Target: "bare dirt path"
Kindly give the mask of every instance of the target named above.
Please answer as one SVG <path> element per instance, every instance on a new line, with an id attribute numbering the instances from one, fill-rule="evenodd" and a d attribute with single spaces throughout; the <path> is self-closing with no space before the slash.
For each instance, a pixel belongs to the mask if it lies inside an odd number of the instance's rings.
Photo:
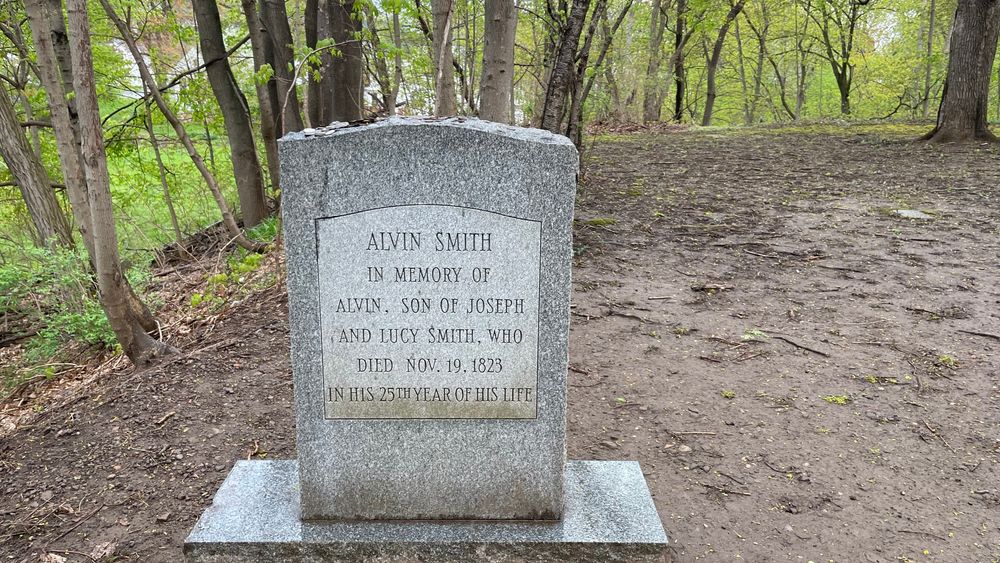
<path id="1" fill-rule="evenodd" d="M 636 459 L 641 462 L 672 542 L 675 561 L 809 562 L 992 561 L 1000 558 L 1000 225 L 1000 155 L 991 147 L 932 147 L 901 142 L 916 129 L 786 129 L 778 130 L 706 130 L 601 138 L 585 155 L 578 206 L 569 381 L 569 457 L 579 459 Z M 178 561 L 181 543 L 236 459 L 294 457 L 285 296 L 272 289 L 251 297 L 227 314 L 195 323 L 182 343 L 187 354 L 166 366 L 142 372 L 113 371 L 46 406 L 24 426 L 0 439 L 0 561 L 94 561 Z M 923 210 L 931 219 L 900 218 L 893 209 Z"/>

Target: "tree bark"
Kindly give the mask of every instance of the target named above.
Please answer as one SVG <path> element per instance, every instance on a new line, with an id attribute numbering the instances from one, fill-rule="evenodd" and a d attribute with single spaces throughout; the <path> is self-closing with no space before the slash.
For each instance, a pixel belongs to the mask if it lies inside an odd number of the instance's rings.
<path id="1" fill-rule="evenodd" d="M 359 36 L 361 32 L 361 22 L 355 15 L 355 0 L 328 0 L 328 15 L 332 38 L 338 46 L 339 55 L 334 57 L 331 68 L 332 76 L 332 108 L 331 121 L 355 121 L 363 118 L 363 91 L 362 84 L 364 59 Z"/>
<path id="2" fill-rule="evenodd" d="M 675 39 L 674 66 L 675 93 L 673 119 L 678 123 L 682 122 L 685 103 L 686 74 L 684 53 L 687 16 L 687 0 L 678 0 L 675 21 Z"/>
<path id="3" fill-rule="evenodd" d="M 247 228 L 255 226 L 269 215 L 265 197 L 260 164 L 256 151 L 249 115 L 249 107 L 233 76 L 224 45 L 220 17 L 215 0 L 192 0 L 203 58 L 206 65 L 209 82 L 222 113 L 231 153 L 231 161 L 244 223 Z"/>
<path id="4" fill-rule="evenodd" d="M 145 103 L 145 123 L 151 146 L 153 149 L 154 155 L 158 170 L 158 174 L 165 203 L 167 207 L 169 216 L 174 234 L 176 244 L 179 249 L 184 250 L 183 245 L 183 236 L 174 206 L 167 179 L 166 171 L 159 148 L 159 143 L 155 133 L 149 98 L 147 97 Z"/>
<path id="5" fill-rule="evenodd" d="M 661 0 L 653 0 L 651 7 L 649 33 L 649 39 L 648 58 L 643 86 L 643 123 L 659 121 L 661 115 L 662 99 L 659 87 L 659 71 L 662 54 L 662 41 L 665 28 L 667 23 Z"/>
<path id="6" fill-rule="evenodd" d="M 435 76 L 434 84 L 435 88 L 434 116 L 451 116 L 457 113 L 453 64 L 452 37 L 451 33 L 453 10 L 453 0 L 432 0 L 432 20 L 433 28 L 432 45 Z"/>
<path id="7" fill-rule="evenodd" d="M 79 116 L 82 161 L 87 182 L 87 193 L 94 234 L 94 254 L 92 258 L 98 285 L 99 298 L 113 332 L 126 355 L 138 366 L 147 364 L 157 357 L 174 352 L 173 348 L 148 336 L 130 300 L 131 288 L 121 269 L 101 122 L 95 86 L 86 0 L 67 0 L 71 55 L 74 85 Z"/>
<path id="8" fill-rule="evenodd" d="M 309 65 L 307 76 L 306 103 L 306 115 L 309 126 L 314 128 L 322 125 L 321 115 L 323 102 L 320 80 L 316 76 L 316 69 L 312 68 L 311 63 L 305 60 L 304 64 Z M 319 13 L 319 0 L 306 0 L 304 11 L 304 35 L 306 47 L 310 52 L 316 48 L 318 37 Z"/>
<path id="9" fill-rule="evenodd" d="M 268 173 L 274 191 L 280 188 L 280 170 L 278 158 L 277 139 L 281 121 L 276 117 L 280 111 L 280 105 L 276 82 L 273 74 L 266 82 L 254 79 L 255 90 L 259 105 L 261 137 L 265 147 Z M 256 0 L 242 0 L 241 5 L 248 27 L 255 71 L 259 73 L 265 65 L 275 66 L 272 49 L 267 48 L 271 45 L 271 39 L 258 14 Z"/>
<path id="10" fill-rule="evenodd" d="M 948 71 L 936 127 L 923 138 L 935 142 L 945 142 L 977 140 L 998 141 L 997 137 L 988 129 L 988 99 L 994 59 L 1000 34 L 1000 0 L 959 0 L 953 23 Z"/>
<path id="11" fill-rule="evenodd" d="M 227 231 L 234 241 L 242 247 L 254 251 L 262 250 L 263 245 L 249 240 L 241 231 L 232 214 L 217 181 L 204 162 L 179 119 L 171 110 L 156 85 L 154 79 L 139 50 L 128 26 L 116 13 L 108 0 L 100 0 L 102 7 L 119 32 L 131 54 L 142 79 L 152 95 L 157 107 L 174 129 L 196 167 L 208 186 L 220 210 Z M 74 0 L 82 3 L 86 0 Z"/>
<path id="12" fill-rule="evenodd" d="M 29 21 L 42 84 L 48 102 L 63 178 L 76 227 L 80 232 L 89 256 L 94 256 L 94 243 L 87 194 L 87 187 L 78 141 L 76 104 L 72 80 L 72 70 L 61 2 L 52 3 L 46 0 L 26 0 L 24 5 Z"/>
<path id="13" fill-rule="evenodd" d="M 559 42 L 548 81 L 540 125 L 542 129 L 561 134 L 567 99 L 575 79 L 575 65 L 580 38 L 591 0 L 574 0 L 567 19 L 561 26 Z"/>
<path id="14" fill-rule="evenodd" d="M 930 0 L 928 19 L 929 19 L 928 25 L 929 27 L 927 36 L 925 57 L 924 80 L 922 107 L 922 117 L 927 118 L 929 114 L 930 96 L 932 84 L 931 79 L 932 73 L 933 53 L 934 37 L 936 22 L 936 0 Z"/>
<path id="15" fill-rule="evenodd" d="M 262 0 L 260 19 L 266 29 L 271 42 L 273 57 L 273 68 L 277 92 L 278 107 L 284 109 L 280 116 L 279 136 L 292 132 L 301 131 L 304 127 L 297 92 L 293 80 L 294 53 L 292 36 L 284 1 L 280 0 Z M 288 103 L 284 103 L 287 97 Z"/>
<path id="16" fill-rule="evenodd" d="M 485 22 L 483 56 L 483 70 L 480 86 L 479 114 L 482 119 L 509 124 L 511 117 L 510 106 L 513 93 L 514 65 L 514 55 L 517 19 L 517 14 L 514 0 L 485 0 Z"/>
<path id="17" fill-rule="evenodd" d="M 727 14 L 722 26 L 720 28 L 715 42 L 713 47 L 712 54 L 708 62 L 707 73 L 707 85 L 706 104 L 702 121 L 702 126 L 707 126 L 711 125 L 714 109 L 714 105 L 717 95 L 716 75 L 720 61 L 726 35 L 733 21 L 740 13 L 743 9 L 746 0 L 739 0 L 730 10 Z"/>
<path id="18" fill-rule="evenodd" d="M 48 176 L 39 158 L 31 147 L 5 88 L 0 85 L 0 155 L 16 180 L 34 227 L 35 242 L 40 246 L 55 246 L 72 247 L 71 229 L 64 214 L 57 201 Z"/>
<path id="19" fill-rule="evenodd" d="M 574 74 L 574 80 L 570 93 L 570 100 L 569 117 L 566 129 L 566 135 L 578 148 L 582 147 L 583 96 L 584 84 L 594 37 L 595 37 L 599 23 L 607 11 L 607 0 L 597 0 L 585 38 L 577 56 L 577 65 Z"/>
<path id="20" fill-rule="evenodd" d="M 393 83 L 391 89 L 391 106 L 388 110 L 390 116 L 396 114 L 396 107 L 400 89 L 403 81 L 402 39 L 401 34 L 400 11 L 397 7 L 392 14 L 392 32 L 394 48 L 394 72 Z"/>
<path id="21" fill-rule="evenodd" d="M 372 4 L 364 3 L 363 8 L 367 30 L 366 34 L 370 47 L 370 58 L 369 73 L 379 86 L 379 96 L 373 94 L 372 97 L 382 109 L 378 114 L 385 115 L 390 115 L 394 114 L 395 96 L 393 89 L 393 81 L 389 74 L 389 68 L 388 61 L 382 46 L 378 28 L 378 16 Z"/>

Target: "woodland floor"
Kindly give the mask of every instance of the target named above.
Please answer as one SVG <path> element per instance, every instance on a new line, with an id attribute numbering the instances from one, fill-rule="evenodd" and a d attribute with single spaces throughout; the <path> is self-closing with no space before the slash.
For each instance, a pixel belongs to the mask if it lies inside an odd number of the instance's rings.
<path id="1" fill-rule="evenodd" d="M 914 145 L 917 128 L 824 128 L 708 130 L 603 135 L 586 151 L 578 200 L 568 402 L 568 454 L 571 459 L 635 459 L 641 463 L 671 541 L 674 561 L 995 562 L 1000 556 L 1000 155 L 996 147 Z M 173 307 L 166 334 L 186 352 L 165 366 L 134 373 L 118 360 L 33 391 L 36 398 L 0 406 L 0 538 L 1 560 L 34 562 L 47 553 L 75 561 L 179 561 L 185 537 L 236 459 L 295 457 L 285 295 L 275 288 L 250 294 L 215 315 Z M 203 276 L 197 267 L 175 266 L 160 272 L 156 289 L 166 304 L 186 302 Z M 909 219 L 891 213 L 893 209 L 923 210 L 932 219 Z"/>

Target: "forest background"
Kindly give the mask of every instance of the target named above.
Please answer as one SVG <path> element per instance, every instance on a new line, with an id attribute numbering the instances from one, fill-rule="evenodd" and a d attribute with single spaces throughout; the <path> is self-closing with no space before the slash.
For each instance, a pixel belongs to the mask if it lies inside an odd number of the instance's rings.
<path id="1" fill-rule="evenodd" d="M 154 317 L 158 304 L 140 298 L 155 266 L 190 255 L 206 227 L 227 233 L 219 269 L 186 305 L 209 312 L 247 283 L 274 284 L 278 278 L 252 276 L 280 233 L 274 212 L 281 201 L 275 139 L 290 131 L 388 115 L 471 115 L 568 134 L 584 151 L 589 140 L 621 130 L 660 125 L 732 127 L 801 122 L 805 128 L 824 121 L 917 122 L 934 129 L 955 38 L 984 37 L 987 47 L 978 74 L 992 104 L 981 93 L 978 120 L 1000 119 L 1000 69 L 993 56 L 1000 19 L 996 2 L 939 0 L 522 0 L 463 1 L 439 0 L 141 1 L 31 0 L 0 2 L 0 227 L 0 343 L 6 346 L 0 367 L 0 396 L 30 381 L 52 377 L 85 354 L 124 351 L 137 365 L 171 352 Z M 977 18 L 971 27 L 952 20 L 963 10 Z"/>

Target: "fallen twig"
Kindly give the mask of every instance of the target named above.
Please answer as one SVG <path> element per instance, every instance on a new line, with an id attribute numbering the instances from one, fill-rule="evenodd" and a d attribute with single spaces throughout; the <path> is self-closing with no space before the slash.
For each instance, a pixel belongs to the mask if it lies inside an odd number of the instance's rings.
<path id="1" fill-rule="evenodd" d="M 987 338 L 995 339 L 996 340 L 1000 340 L 1000 335 L 989 333 L 975 331 L 971 331 L 960 329 L 958 329 L 958 332 L 971 335 L 979 336 Z"/>
<path id="2" fill-rule="evenodd" d="M 743 249 L 743 252 L 751 255 L 769 259 L 779 259 L 780 257 L 776 255 L 771 255 L 760 253 L 745 249 Z"/>
<path id="3" fill-rule="evenodd" d="M 897 533 L 905 533 L 917 535 L 921 535 L 930 537 L 938 539 L 943 541 L 947 541 L 947 538 L 932 533 L 914 530 L 896 530 Z"/>
<path id="4" fill-rule="evenodd" d="M 784 336 L 771 334 L 770 337 L 776 339 L 781 340 L 797 348 L 825 357 L 829 358 L 831 354 L 818 350 L 814 349 L 796 342 L 789 338 Z"/>
<path id="5" fill-rule="evenodd" d="M 43 548 L 44 551 L 48 551 L 48 547 L 70 533 L 78 527 L 85 521 L 92 517 L 105 507 L 106 505 L 102 503 L 94 510 L 80 518 L 70 527 L 59 534 L 53 539 L 48 541 L 45 548 Z"/>
<path id="6" fill-rule="evenodd" d="M 702 284 L 700 285 L 691 286 L 690 290 L 701 292 L 718 292 L 730 290 L 735 289 L 730 286 L 725 286 L 717 284 Z"/>
<path id="7" fill-rule="evenodd" d="M 620 317 L 634 319 L 644 323 L 655 324 L 661 324 L 657 321 L 651 320 L 637 315 L 616 311 L 612 309 L 609 309 L 607 315 L 608 316 L 618 316 Z"/>
<path id="8" fill-rule="evenodd" d="M 945 447 L 954 453 L 955 451 L 945 439 L 944 437 L 939 434 L 937 430 L 933 429 L 930 425 L 927 420 L 922 420 L 926 428 L 945 445 Z"/>
<path id="9" fill-rule="evenodd" d="M 732 494 L 746 496 L 748 497 L 752 495 L 746 492 L 736 491 L 719 486 L 710 484 L 702 483 L 698 484 L 707 488 L 712 489 L 725 494 Z"/>
<path id="10" fill-rule="evenodd" d="M 839 266 L 833 266 L 821 264 L 814 264 L 815 267 L 839 271 L 844 271 L 856 273 L 867 273 L 867 271 L 854 268 L 843 267 Z"/>
<path id="11" fill-rule="evenodd" d="M 176 415 L 176 411 L 171 411 L 159 419 L 156 423 L 157 425 L 161 425 L 165 423 L 167 420 Z"/>

